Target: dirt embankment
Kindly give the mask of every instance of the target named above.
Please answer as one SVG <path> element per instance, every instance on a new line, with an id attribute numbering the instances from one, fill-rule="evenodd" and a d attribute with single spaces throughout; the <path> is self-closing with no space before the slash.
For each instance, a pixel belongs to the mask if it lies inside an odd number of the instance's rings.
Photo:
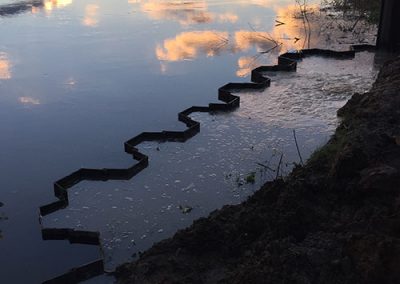
<path id="1" fill-rule="evenodd" d="M 244 203 L 234 206 L 226 206 L 197 221 L 190 227 L 176 233 L 174 237 L 160 242 L 141 255 L 139 261 L 121 266 L 117 271 L 118 283 L 332 283 L 400 283 L 400 64 L 400 57 L 384 66 L 370 92 L 363 95 L 356 94 L 337 114 L 343 119 L 331 140 L 313 155 L 304 167 L 297 167 L 286 179 L 267 183 Z"/>

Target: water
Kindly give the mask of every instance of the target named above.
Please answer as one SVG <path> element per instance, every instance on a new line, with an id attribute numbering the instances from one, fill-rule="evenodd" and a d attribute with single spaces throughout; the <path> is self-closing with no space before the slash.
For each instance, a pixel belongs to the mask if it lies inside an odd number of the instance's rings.
<path id="1" fill-rule="evenodd" d="M 287 50 L 311 46 L 331 46 L 346 50 L 346 42 L 373 41 L 372 32 L 361 38 L 347 34 L 342 43 L 331 39 L 338 34 L 319 22 L 318 13 L 311 14 L 313 34 L 308 42 L 302 20 L 294 17 L 294 1 L 112 1 L 43 1 L 25 2 L 0 0 L 0 167 L 1 175 L 0 200 L 5 206 L 0 207 L 1 253 L 0 279 L 7 283 L 37 283 L 64 273 L 71 268 L 99 258 L 99 248 L 81 245 L 71 245 L 66 241 L 42 241 L 38 216 L 38 207 L 53 201 L 52 182 L 81 167 L 109 168 L 126 167 L 132 164 L 131 158 L 123 152 L 123 141 L 143 131 L 185 129 L 176 119 L 178 112 L 192 105 L 205 105 L 216 100 L 218 87 L 230 81 L 249 81 L 249 71 L 259 65 L 273 64 L 278 54 Z M 144 143 L 138 147 L 150 156 L 150 166 L 130 181 L 112 182 L 83 182 L 70 190 L 70 207 L 43 218 L 44 227 L 68 227 L 100 231 L 108 269 L 112 270 L 117 264 L 132 259 L 132 255 L 149 247 L 154 242 L 173 235 L 175 231 L 188 225 L 194 220 L 225 204 L 234 204 L 243 200 L 266 180 L 274 178 L 282 154 L 281 174 L 288 173 L 294 162 L 299 162 L 293 135 L 295 129 L 303 160 L 317 147 L 325 143 L 337 124 L 335 113 L 355 91 L 364 92 L 369 88 L 377 71 L 373 53 L 361 53 L 353 60 L 339 61 L 316 58 L 309 58 L 300 63 L 297 73 L 269 74 L 273 80 L 272 86 L 263 92 L 241 93 L 241 107 L 233 113 L 213 115 L 193 114 L 193 118 L 201 122 L 201 133 L 185 143 Z M 254 173 L 255 184 L 245 180 Z M 277 19 L 286 24 L 275 27 Z"/>

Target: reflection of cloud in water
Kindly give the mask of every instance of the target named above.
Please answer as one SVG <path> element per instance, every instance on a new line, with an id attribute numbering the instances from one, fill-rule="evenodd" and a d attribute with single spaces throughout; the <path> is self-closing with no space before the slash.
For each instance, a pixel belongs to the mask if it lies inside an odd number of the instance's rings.
<path id="1" fill-rule="evenodd" d="M 310 21 L 310 26 L 308 27 L 307 23 L 303 22 L 303 19 L 300 14 L 299 5 L 289 5 L 285 7 L 278 7 L 275 9 L 277 17 L 276 17 L 280 22 L 284 23 L 283 25 L 275 26 L 271 32 L 271 35 L 279 41 L 283 41 L 286 49 L 301 49 L 306 47 L 305 45 L 307 38 L 304 24 L 308 30 L 309 27 L 311 31 L 310 46 L 315 46 L 318 41 L 318 36 L 317 32 L 319 28 L 318 22 L 314 19 L 311 18 L 314 12 L 318 10 L 318 5 L 308 5 L 307 10 L 309 15 Z"/>
<path id="2" fill-rule="evenodd" d="M 24 96 L 26 97 L 19 97 L 19 99 L 18 99 L 21 104 L 28 105 L 39 105 L 40 103 L 41 102 L 37 99 L 30 97 Z"/>
<path id="3" fill-rule="evenodd" d="M 54 9 L 55 8 L 63 8 L 71 4 L 72 4 L 72 0 L 47 0 L 45 1 L 44 2 L 44 6 L 45 10 L 50 11 Z"/>
<path id="4" fill-rule="evenodd" d="M 158 20 L 173 20 L 177 21 L 182 24 L 205 23 L 211 22 L 212 20 L 211 14 L 207 12 L 207 5 L 205 1 L 197 2 L 184 2 L 172 1 L 168 2 L 154 1 L 148 1 L 141 4 L 141 10 L 149 16 L 150 18 Z"/>
<path id="5" fill-rule="evenodd" d="M 235 33 L 235 51 L 244 51 L 254 47 L 256 48 L 258 52 L 266 52 L 270 50 L 277 49 L 274 51 L 279 51 L 281 46 L 273 39 L 275 38 L 268 33 L 264 32 L 246 31 L 242 30 Z M 257 53 L 253 56 L 243 56 L 238 59 L 238 69 L 236 73 L 237 77 L 245 77 L 250 73 L 252 69 L 256 68 L 259 64 L 258 60 L 262 53 Z"/>
<path id="6" fill-rule="evenodd" d="M 263 52 L 287 50 L 305 48 L 306 38 L 303 19 L 300 14 L 298 5 L 288 5 L 284 7 L 279 7 L 275 1 L 262 1 L 259 3 L 268 4 L 275 3 L 274 9 L 276 13 L 276 19 L 285 24 L 275 26 L 269 31 L 241 30 L 237 31 L 230 35 L 228 32 L 218 31 L 205 31 L 185 32 L 178 34 L 175 38 L 171 38 L 164 40 L 163 44 L 156 47 L 156 55 L 159 60 L 175 62 L 187 59 L 193 59 L 202 54 L 209 56 L 213 56 L 218 55 L 224 52 L 229 53 L 243 52 L 255 48 L 258 52 L 251 56 L 244 56 L 239 58 L 237 75 L 241 77 L 246 76 L 254 68 L 260 65 L 259 58 Z M 310 26 L 313 36 L 310 41 L 310 46 L 316 46 L 318 43 L 318 32 L 319 25 L 316 16 L 313 12 L 318 6 L 309 4 L 308 9 L 310 16 Z M 162 71 L 166 72 L 166 67 L 164 63 Z"/>
<path id="7" fill-rule="evenodd" d="M 178 22 L 182 25 L 186 25 L 208 23 L 216 21 L 221 22 L 228 22 L 232 23 L 237 22 L 238 16 L 229 12 L 221 14 L 212 13 L 208 11 L 208 6 L 206 1 L 187 1 L 183 2 L 179 1 L 164 1 L 152 0 L 144 2 L 133 0 L 129 0 L 129 3 L 134 4 L 140 3 L 142 12 L 147 14 L 150 18 L 158 20 L 173 20 Z"/>
<path id="8" fill-rule="evenodd" d="M 276 45 L 276 42 L 273 37 L 269 33 L 265 32 L 249 31 L 241 30 L 236 32 L 235 33 L 235 42 L 234 44 L 236 49 L 242 51 L 246 50 L 254 46 L 257 47 L 258 50 L 263 51 L 267 50 L 271 48 Z"/>
<path id="9" fill-rule="evenodd" d="M 208 31 L 195 31 L 193 32 L 185 32 L 178 35 L 173 39 L 169 39 L 165 40 L 163 46 L 157 46 L 156 51 L 157 58 L 160 60 L 171 61 L 179 61 L 187 59 L 192 59 L 197 57 L 199 53 L 205 54 L 208 56 L 213 56 L 223 51 L 227 48 L 226 42 L 227 44 L 228 32 Z"/>
<path id="10" fill-rule="evenodd" d="M 234 34 L 234 40 L 230 40 L 228 32 L 212 31 L 196 31 L 192 32 L 184 32 L 178 35 L 174 38 L 165 40 L 162 46 L 157 46 L 156 51 L 157 58 L 160 60 L 171 61 L 179 61 L 187 59 L 192 59 L 196 57 L 200 54 L 204 54 L 207 56 L 214 56 L 219 54 L 222 52 L 229 52 L 233 53 L 246 50 L 254 46 L 255 46 L 261 51 L 267 50 L 275 46 L 275 43 L 267 33 L 251 31 L 239 31 Z"/>
<path id="11" fill-rule="evenodd" d="M 65 82 L 66 85 L 73 86 L 77 84 L 77 82 L 73 77 L 69 77 L 71 78 L 68 78 Z"/>
<path id="12" fill-rule="evenodd" d="M 99 6 L 95 4 L 87 4 L 85 8 L 85 14 L 82 24 L 89 27 L 96 27 L 98 24 L 98 14 Z"/>
<path id="13" fill-rule="evenodd" d="M 234 23 L 238 20 L 238 16 L 236 14 L 227 12 L 228 13 L 220 14 L 219 13 L 218 18 L 219 22 L 225 22 Z"/>
<path id="14" fill-rule="evenodd" d="M 6 53 L 2 52 L 0 52 L 0 80 L 6 80 L 11 78 L 11 64 Z"/>
<path id="15" fill-rule="evenodd" d="M 257 63 L 257 57 L 245 56 L 238 58 L 238 69 L 236 73 L 237 76 L 240 77 L 244 77 L 248 75 L 251 71 L 251 70 L 255 68 L 255 66 Z"/>

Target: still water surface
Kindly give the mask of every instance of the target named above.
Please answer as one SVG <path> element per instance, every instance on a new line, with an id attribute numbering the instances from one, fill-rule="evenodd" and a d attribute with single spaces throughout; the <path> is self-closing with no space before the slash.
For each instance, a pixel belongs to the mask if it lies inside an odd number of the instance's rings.
<path id="1" fill-rule="evenodd" d="M 143 131 L 177 130 L 185 127 L 177 121 L 177 113 L 192 105 L 205 105 L 216 100 L 218 87 L 230 81 L 240 82 L 249 81 L 249 71 L 259 65 L 274 64 L 279 53 L 309 46 L 347 48 L 347 43 L 372 41 L 374 36 L 341 35 L 341 42 L 331 40 L 336 35 L 327 22 L 318 22 L 322 12 L 309 13 L 311 35 L 310 39 L 293 0 L 208 1 L 72 0 L 0 1 L 0 201 L 5 205 L 1 207 L 0 278 L 2 283 L 39 283 L 99 257 L 99 248 L 80 245 L 71 245 L 65 241 L 42 241 L 38 216 L 38 207 L 53 201 L 52 182 L 81 167 L 98 168 L 117 168 L 131 166 L 132 160 L 123 151 L 123 142 Z M 283 154 L 282 172 L 287 173 L 295 162 L 299 162 L 292 131 L 295 130 L 303 159 L 327 140 L 337 124 L 335 112 L 355 91 L 364 92 L 371 86 L 377 69 L 373 53 L 359 53 L 354 60 L 338 61 L 310 57 L 299 64 L 298 72 L 270 74 L 273 82 L 271 87 L 262 92 L 241 94 L 241 107 L 233 113 L 216 115 L 192 114 L 193 118 L 201 122 L 201 132 L 186 143 L 144 143 L 138 147 L 150 157 L 150 166 L 130 181 L 84 182 L 70 189 L 70 207 L 43 218 L 44 227 L 67 227 L 100 231 L 108 270 L 131 259 L 132 255 L 149 247 L 154 242 L 173 235 L 175 231 L 188 225 L 194 220 L 225 204 L 234 204 L 243 200 L 265 181 L 274 178 L 279 158 Z M 246 183 L 246 177 L 255 173 L 255 184 Z M 184 208 L 194 208 L 184 215 Z"/>

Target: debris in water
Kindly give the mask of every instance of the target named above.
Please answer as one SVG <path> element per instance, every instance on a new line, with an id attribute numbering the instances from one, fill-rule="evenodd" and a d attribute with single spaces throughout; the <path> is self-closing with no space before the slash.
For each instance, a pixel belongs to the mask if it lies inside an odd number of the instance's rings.
<path id="1" fill-rule="evenodd" d="M 193 209 L 192 207 L 185 205 L 186 206 L 179 205 L 178 207 L 183 214 L 187 214 L 191 212 Z"/>
<path id="2" fill-rule="evenodd" d="M 193 184 L 195 183 L 192 183 L 186 187 L 182 188 L 181 190 L 185 192 L 191 189 L 192 187 L 193 189 L 195 185 Z"/>

